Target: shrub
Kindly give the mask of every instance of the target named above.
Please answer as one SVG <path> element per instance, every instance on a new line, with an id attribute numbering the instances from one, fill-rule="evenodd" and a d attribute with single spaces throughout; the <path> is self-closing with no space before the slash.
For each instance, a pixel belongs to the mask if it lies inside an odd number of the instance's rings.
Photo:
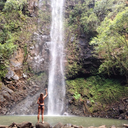
<path id="1" fill-rule="evenodd" d="M 27 0 L 7 0 L 4 7 L 4 11 L 9 12 L 13 10 L 22 10 L 25 4 L 27 4 Z"/>
<path id="2" fill-rule="evenodd" d="M 100 102 L 105 104 L 109 104 L 113 102 L 117 101 L 121 98 L 127 96 L 128 94 L 127 95 L 128 88 L 124 86 L 121 86 L 120 81 L 118 80 L 105 78 L 100 76 L 93 76 L 86 79 L 82 78 L 78 78 L 73 80 L 69 80 L 65 83 L 67 83 L 68 92 L 72 94 L 74 94 L 75 99 L 79 99 L 81 95 L 85 100 L 89 99 L 92 103 L 96 102 Z"/>

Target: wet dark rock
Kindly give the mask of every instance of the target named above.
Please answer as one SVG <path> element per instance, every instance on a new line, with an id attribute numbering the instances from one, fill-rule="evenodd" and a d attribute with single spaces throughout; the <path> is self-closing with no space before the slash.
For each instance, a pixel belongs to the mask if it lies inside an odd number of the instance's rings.
<path id="1" fill-rule="evenodd" d="M 38 128 L 50 128 L 50 124 L 46 122 L 42 123 L 36 123 L 35 127 Z"/>
<path id="2" fill-rule="evenodd" d="M 125 112 L 125 106 L 122 104 L 120 104 L 119 107 L 119 113 L 121 114 Z"/>
<path id="3" fill-rule="evenodd" d="M 76 125 L 72 125 L 72 127 L 77 128 L 78 128 L 80 127 Z"/>
<path id="4" fill-rule="evenodd" d="M 119 119 L 125 119 L 125 114 L 123 113 L 119 115 Z"/>
<path id="5" fill-rule="evenodd" d="M 28 122 L 24 122 L 19 124 L 15 123 L 13 123 L 8 127 L 11 128 L 15 128 L 13 127 L 18 128 L 31 128 L 35 127 L 31 124 L 33 123 Z"/>

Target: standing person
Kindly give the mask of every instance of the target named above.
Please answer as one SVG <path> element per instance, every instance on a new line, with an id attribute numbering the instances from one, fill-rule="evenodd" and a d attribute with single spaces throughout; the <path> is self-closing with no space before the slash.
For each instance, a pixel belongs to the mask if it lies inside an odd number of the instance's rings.
<path id="1" fill-rule="evenodd" d="M 39 120 L 40 112 L 41 110 L 42 119 L 42 123 L 44 123 L 43 118 L 44 120 L 44 108 L 45 110 L 44 104 L 44 100 L 47 96 L 48 95 L 47 91 L 47 87 L 45 90 L 46 95 L 45 93 L 45 97 L 43 93 L 40 94 L 40 96 L 37 101 L 37 104 L 39 104 L 38 109 L 38 117 L 37 115 L 38 122 L 39 124 Z"/>

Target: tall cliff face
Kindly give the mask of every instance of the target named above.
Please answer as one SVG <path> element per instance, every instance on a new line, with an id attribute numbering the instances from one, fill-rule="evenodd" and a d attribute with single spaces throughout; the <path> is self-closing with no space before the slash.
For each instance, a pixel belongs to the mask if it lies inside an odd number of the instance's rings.
<path id="1" fill-rule="evenodd" d="M 26 15 L 26 11 L 29 18 L 29 22 L 24 26 L 27 29 L 22 30 L 20 37 L 19 35 L 20 40 L 17 46 L 17 50 L 15 50 L 13 55 L 10 57 L 8 71 L 5 77 L 0 84 L 0 114 L 37 114 L 37 106 L 36 101 L 40 93 L 40 92 L 44 92 L 44 88 L 48 87 L 47 82 L 48 82 L 49 56 L 49 51 L 50 33 L 51 15 L 51 11 L 50 0 L 29 0 L 28 4 L 23 8 L 22 12 Z M 92 57 L 91 50 L 92 52 L 92 47 L 89 46 L 88 41 L 89 35 L 84 35 L 83 31 L 79 27 L 77 32 L 67 27 L 65 30 L 65 51 L 66 55 L 64 62 L 66 67 L 65 72 L 67 78 L 75 78 L 78 76 L 91 74 L 91 70 L 95 67 L 98 67 L 99 62 L 96 58 Z M 66 25 L 70 14 L 74 8 L 80 1 L 76 0 L 77 1 L 71 0 L 65 0 L 65 23 Z M 44 104 L 46 104 L 45 108 L 45 114 L 47 111 L 47 98 Z M 97 63 L 93 63 L 97 61 Z"/>
<path id="2" fill-rule="evenodd" d="M 38 97 L 41 92 L 45 93 L 43 89 L 47 87 L 48 79 L 49 59 L 50 61 L 49 52 L 50 33 L 51 15 L 51 11 L 50 0 L 29 0 L 28 4 L 23 8 L 22 12 L 28 15 L 28 21 L 24 26 L 24 28 L 19 36 L 19 41 L 17 45 L 17 49 L 15 50 L 13 55 L 10 57 L 8 71 L 5 77 L 0 83 L 0 114 L 37 114 L 37 109 L 38 105 L 36 103 Z M 89 45 L 90 37 L 96 35 L 96 32 L 86 34 L 81 27 L 78 22 L 76 30 L 69 25 L 69 21 L 70 15 L 73 11 L 76 5 L 81 4 L 85 0 L 65 0 L 65 27 L 65 43 L 65 61 L 64 59 L 65 67 L 65 75 L 67 79 L 71 79 L 83 76 L 85 77 L 92 74 L 96 72 L 100 64 L 100 60 L 96 58 L 92 55 L 93 48 Z M 70 97 L 67 90 L 66 99 L 65 110 L 72 114 L 85 115 L 84 111 L 79 111 L 78 108 L 83 106 L 83 104 L 80 105 L 76 104 L 71 106 L 67 106 L 70 104 L 69 99 L 73 100 L 71 95 Z M 45 115 L 47 111 L 47 98 L 45 101 Z M 94 6 L 94 1 L 92 0 L 89 6 L 90 8 Z M 77 16 L 76 19 L 80 19 Z M 75 109 L 77 111 L 75 114 Z"/>
<path id="3" fill-rule="evenodd" d="M 20 42 L 17 44 L 17 48 L 14 52 L 14 54 L 10 57 L 9 62 L 9 64 L 7 72 L 5 78 L 2 78 L 2 82 L 0 82 L 0 114 L 37 114 L 37 106 L 36 102 L 38 97 L 41 92 L 45 93 L 43 89 L 47 87 L 47 75 L 48 69 L 49 63 L 48 65 L 49 56 L 48 47 L 48 43 L 50 39 L 49 33 L 50 31 L 50 3 L 46 0 L 39 1 L 37 0 L 30 0 L 27 5 L 23 8 L 22 13 L 26 14 L 27 11 L 27 13 L 29 22 L 28 23 L 24 25 L 25 30 L 22 30 L 21 34 L 19 37 Z M 46 107 L 46 112 L 47 110 L 47 105 Z M 22 25 L 22 20 L 21 23 Z"/>

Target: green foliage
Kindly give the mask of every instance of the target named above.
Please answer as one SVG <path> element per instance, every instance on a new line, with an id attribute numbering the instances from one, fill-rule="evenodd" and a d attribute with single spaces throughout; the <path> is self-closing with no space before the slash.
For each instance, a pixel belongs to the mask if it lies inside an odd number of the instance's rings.
<path id="1" fill-rule="evenodd" d="M 85 34 L 88 39 L 87 40 L 89 41 L 93 39 L 93 45 L 96 46 L 95 49 L 97 52 L 99 56 L 100 52 L 103 57 L 105 54 L 102 54 L 108 51 L 108 48 L 110 51 L 109 44 L 111 42 L 112 42 L 110 48 L 115 47 L 116 49 L 116 41 L 118 40 L 119 43 L 119 40 L 115 38 L 118 37 L 124 42 L 123 36 L 118 36 L 118 34 L 116 34 L 114 38 L 114 35 L 113 38 L 110 38 L 109 34 L 112 35 L 115 33 L 114 31 L 118 31 L 121 33 L 126 29 L 120 30 L 114 30 L 111 25 L 112 20 L 116 17 L 117 14 L 123 12 L 121 11 L 125 9 L 125 1 L 123 0 L 107 0 L 97 1 L 88 0 L 81 2 L 79 1 L 73 8 L 73 9 L 69 7 L 67 10 L 68 10 L 69 14 L 69 16 L 66 21 L 68 23 L 66 24 L 67 30 L 67 38 L 70 38 L 70 34 L 68 33 L 74 33 L 73 37 L 75 38 L 73 42 L 71 42 L 69 41 L 67 46 L 65 47 L 68 47 L 68 59 L 67 57 L 68 63 L 68 70 L 67 77 L 73 78 L 79 74 L 79 70 L 84 71 L 82 66 L 82 59 L 80 60 L 79 56 L 81 52 L 80 53 L 80 49 L 78 49 L 78 45 L 79 45 L 76 40 L 78 39 L 81 34 Z M 116 65 L 118 64 L 114 62 L 107 59 L 100 67 L 99 71 L 101 72 L 99 73 L 107 73 L 105 72 L 116 70 L 113 68 L 108 68 L 110 64 L 111 65 Z M 91 73 L 96 74 L 99 72 L 95 70 L 95 73 L 93 69 L 91 72 Z M 128 22 L 123 19 L 122 20 L 122 26 L 124 22 Z M 110 58 L 113 55 L 109 54 L 107 55 L 110 55 L 106 57 Z M 99 37 L 102 36 L 102 38 L 100 41 Z M 100 42 L 102 41 L 104 45 L 103 46 Z M 109 30 L 109 24 L 111 28 L 110 31 Z M 113 32 L 111 32 L 110 33 L 111 29 L 113 29 Z M 98 40 L 97 37 L 94 37 L 98 34 Z M 120 70 L 117 65 L 117 68 L 119 71 Z M 123 70 L 120 72 L 122 73 L 125 71 Z M 121 28 L 119 26 L 119 24 L 117 28 Z M 121 59 L 125 59 L 127 62 L 127 59 L 123 58 Z M 106 58 L 104 57 L 101 59 Z M 106 40 L 106 42 L 103 41 Z M 125 63 L 122 64 L 125 65 Z M 107 34 L 108 36 L 105 35 Z M 97 47 L 98 44 L 98 49 Z M 104 65 L 105 63 L 105 67 Z"/>
<path id="2" fill-rule="evenodd" d="M 98 18 L 94 12 L 91 12 L 89 15 L 89 17 L 87 13 L 83 13 L 81 19 L 81 25 L 83 26 L 84 30 L 84 32 L 90 33 L 90 31 L 95 31 L 99 23 L 99 19 Z"/>
<path id="3" fill-rule="evenodd" d="M 2 62 L 0 63 L 0 81 L 1 81 L 1 77 L 4 77 L 6 74 L 7 73 L 7 66 L 4 61 L 4 64 Z M 1 61 L 1 60 L 0 60 Z"/>
<path id="4" fill-rule="evenodd" d="M 68 65 L 68 72 L 67 77 L 73 78 L 74 77 L 78 74 L 82 67 L 81 65 L 80 65 L 76 62 L 72 60 L 70 60 L 74 63 Z M 69 63 L 70 63 L 70 62 L 69 61 Z"/>
<path id="5" fill-rule="evenodd" d="M 112 79 L 106 79 L 103 77 L 97 76 L 93 76 L 86 79 L 86 80 L 83 78 L 78 78 L 74 80 L 70 80 L 66 81 L 67 85 L 67 86 L 69 93 L 74 94 L 75 99 L 79 99 L 81 95 L 86 101 L 86 98 L 90 100 L 92 103 L 96 102 L 100 102 L 106 104 L 108 104 L 117 101 L 121 98 L 128 95 L 127 94 L 128 88 L 124 86 L 121 86 L 120 81 L 119 81 Z"/>
<path id="6" fill-rule="evenodd" d="M 27 48 L 27 44 L 25 44 L 24 47 L 24 57 L 25 59 L 28 53 Z"/>
<path id="7" fill-rule="evenodd" d="M 97 1 L 94 8 L 94 13 L 96 14 L 100 21 L 103 21 L 106 16 L 111 13 L 111 16 L 114 16 L 115 15 L 122 10 L 125 6 L 125 0 L 100 0 L 102 1 Z"/>
<path id="8" fill-rule="evenodd" d="M 41 10 L 39 10 L 38 14 L 40 18 L 41 22 L 46 23 L 50 21 L 50 16 L 51 16 L 49 12 L 50 11 L 44 11 L 44 12 Z"/>
<path id="9" fill-rule="evenodd" d="M 80 2 L 74 6 L 73 10 L 69 8 L 70 14 L 68 20 L 68 24 L 70 28 L 71 29 L 79 34 L 80 34 L 80 31 L 84 31 L 87 34 L 95 32 L 97 28 L 107 15 L 111 12 L 111 17 L 117 14 L 117 12 L 119 12 L 124 9 L 125 5 L 125 4 L 124 0 L 106 0 L 98 1 L 94 2 L 94 1 L 87 0 L 81 3 Z"/>
<path id="10" fill-rule="evenodd" d="M 100 65 L 99 72 L 111 74 L 111 73 L 113 74 L 114 73 L 115 74 L 119 72 L 122 75 L 126 75 L 127 77 L 128 71 L 128 63 L 127 59 L 128 55 L 128 43 L 127 39 L 128 27 L 128 10 L 127 8 L 123 11 L 118 13 L 114 19 L 115 20 L 108 19 L 110 18 L 104 18 L 106 19 L 102 22 L 101 26 L 99 26 L 97 30 L 98 32 L 98 36 L 94 38 L 93 39 L 90 44 L 94 45 L 95 49 L 95 52 L 99 54 L 104 60 L 102 64 Z"/>
<path id="11" fill-rule="evenodd" d="M 78 94 L 78 92 L 75 92 L 74 97 L 77 101 L 81 96 L 82 95 Z"/>
<path id="12" fill-rule="evenodd" d="M 21 10 L 22 10 L 25 4 L 27 4 L 27 0 L 7 0 L 4 7 L 3 11 L 9 12 L 13 10 L 18 10 L 16 11 Z"/>
<path id="13" fill-rule="evenodd" d="M 78 62 L 80 61 L 78 60 L 82 59 L 79 57 L 80 52 L 80 48 L 78 48 L 78 43 L 74 41 L 75 42 L 69 42 L 67 45 L 68 49 L 68 53 L 66 54 L 68 54 L 67 58 L 68 62 L 68 64 L 66 68 L 68 71 L 66 75 L 68 77 L 72 78 L 76 77 L 79 72 L 80 72 L 82 68 L 82 64 Z"/>
<path id="14" fill-rule="evenodd" d="M 70 14 L 68 20 L 68 24 L 71 29 L 76 32 L 77 30 L 78 35 L 79 35 L 81 31 L 85 31 L 83 32 L 88 33 L 91 31 L 94 31 L 95 30 L 97 25 L 99 21 L 93 10 L 94 9 L 89 7 L 91 3 L 93 5 L 94 5 L 93 1 L 87 0 L 85 2 L 81 3 L 80 2 L 74 6 L 76 7 L 72 8 L 74 9 L 70 11 Z"/>
<path id="15" fill-rule="evenodd" d="M 45 72 L 41 72 L 37 74 L 36 74 L 33 76 L 28 78 L 28 81 L 35 81 L 42 82 L 43 79 L 41 79 L 46 77 L 46 76 Z"/>
<path id="16" fill-rule="evenodd" d="M 0 3 L 0 9 L 1 11 L 4 7 L 6 1 L 5 0 L 1 0 Z"/>
<path id="17" fill-rule="evenodd" d="M 88 78 L 86 84 L 89 85 L 89 95 L 94 98 L 92 99 L 95 101 L 99 101 L 103 103 L 110 103 L 114 101 L 117 101 L 124 96 L 128 94 L 126 94 L 128 88 L 126 87 L 121 86 L 119 81 L 112 79 L 106 79 L 102 77 L 96 76 L 98 77 L 92 77 Z"/>
<path id="18" fill-rule="evenodd" d="M 2 82 L 0 82 L 0 91 L 2 87 Z"/>
<path id="19" fill-rule="evenodd" d="M 68 90 L 67 91 L 72 94 L 73 94 L 75 99 L 79 99 L 81 95 L 80 95 L 82 92 L 81 88 L 82 90 L 83 88 L 83 84 L 84 86 L 85 82 L 83 78 L 78 78 L 80 79 L 71 80 L 67 80 L 66 83 Z"/>
<path id="20" fill-rule="evenodd" d="M 94 33 L 94 35 L 91 36 L 93 36 L 95 35 L 96 31 L 97 28 L 104 19 L 105 17 L 109 16 L 111 18 L 115 17 L 118 13 L 124 10 L 126 6 L 125 0 L 105 0 L 95 1 L 95 2 L 92 0 L 88 0 L 81 2 L 77 2 L 79 3 L 75 5 L 73 9 L 68 8 L 69 13 L 70 11 L 69 17 L 67 21 L 70 28 L 73 32 L 78 34 L 79 35 L 82 30 L 85 34 Z"/>
<path id="21" fill-rule="evenodd" d="M 42 73 L 35 75 L 36 79 L 39 81 L 41 81 L 44 76 L 46 75 L 44 71 L 43 73 Z"/>
<path id="22" fill-rule="evenodd" d="M 31 21 L 29 17 L 23 14 L 22 10 L 25 5 L 27 1 L 25 0 L 7 0 L 4 7 L 3 11 L 0 12 L 0 78 L 4 77 L 7 71 L 7 68 L 9 64 L 9 60 L 11 57 L 14 51 L 15 50 L 16 50 L 18 46 L 21 46 L 19 45 L 28 41 L 32 31 L 32 22 L 30 25 L 30 21 Z M 27 46 L 25 46 L 21 45 L 24 47 L 25 57 L 27 54 Z"/>
<path id="23" fill-rule="evenodd" d="M 13 52 L 16 47 L 16 45 L 15 45 L 11 42 L 7 42 L 9 43 L 1 44 L 0 42 L 0 78 L 5 76 L 6 72 L 7 74 L 7 69 L 9 62 L 9 60 L 8 59 Z"/>
<path id="24" fill-rule="evenodd" d="M 0 78 L 5 76 L 6 72 L 7 72 L 7 68 L 9 63 L 9 59 L 11 56 L 11 55 L 16 48 L 16 45 L 14 43 L 16 39 L 17 41 L 17 38 L 14 33 L 10 32 L 12 31 L 13 28 L 14 30 L 14 24 L 12 24 L 14 22 L 11 22 L 11 25 L 9 22 L 10 22 L 7 18 L 6 20 L 7 16 L 7 15 L 3 13 L 1 13 L 0 18 L 1 27 L 0 32 Z"/>

